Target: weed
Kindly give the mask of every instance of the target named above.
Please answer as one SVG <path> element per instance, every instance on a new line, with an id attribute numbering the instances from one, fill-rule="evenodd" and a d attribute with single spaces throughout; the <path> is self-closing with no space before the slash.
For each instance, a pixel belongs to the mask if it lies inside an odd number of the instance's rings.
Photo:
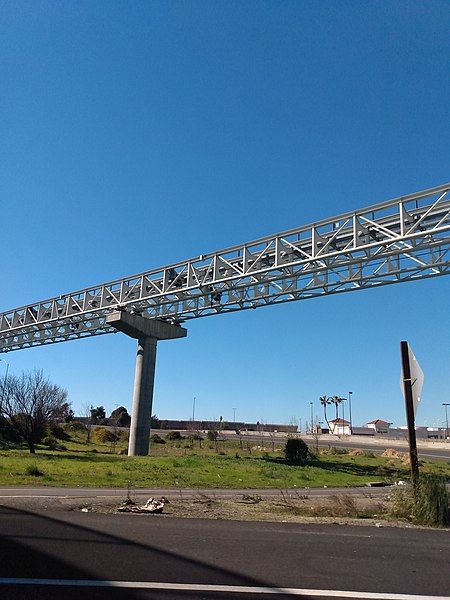
<path id="1" fill-rule="evenodd" d="M 27 466 L 25 470 L 25 474 L 29 476 L 39 477 L 43 477 L 45 473 L 38 468 L 36 464 L 31 464 Z"/>
<path id="2" fill-rule="evenodd" d="M 395 490 L 390 499 L 389 510 L 390 515 L 396 518 L 400 518 L 418 524 L 430 526 L 444 527 L 450 523 L 450 515 L 449 500 L 444 478 L 435 475 L 423 474 L 419 478 L 416 488 L 410 487 L 406 489 L 401 489 Z"/>
<path id="3" fill-rule="evenodd" d="M 335 446 L 330 446 L 327 452 L 330 455 L 346 455 L 348 454 L 348 450 L 347 449 Z"/>
<path id="4" fill-rule="evenodd" d="M 364 457 L 367 458 L 374 458 L 376 457 L 374 453 L 375 452 L 369 451 L 364 451 L 363 454 Z"/>
<path id="5" fill-rule="evenodd" d="M 356 502 L 354 498 L 349 494 L 334 494 L 329 498 L 330 504 L 330 509 L 332 513 L 332 516 L 337 516 L 358 517 L 358 512 Z"/>

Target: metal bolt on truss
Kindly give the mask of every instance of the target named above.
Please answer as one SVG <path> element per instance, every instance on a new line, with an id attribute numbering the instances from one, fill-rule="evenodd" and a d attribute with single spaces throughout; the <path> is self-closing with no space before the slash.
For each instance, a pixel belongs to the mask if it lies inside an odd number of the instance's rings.
<path id="1" fill-rule="evenodd" d="M 95 286 L 11 310 L 0 314 L 0 353 L 24 348 L 114 332 L 114 328 L 107 324 L 106 316 L 113 311 L 122 310 L 151 318 L 176 323 L 195 318 L 326 295 L 450 274 L 450 183 L 343 214 L 312 224 L 129 277 Z"/>

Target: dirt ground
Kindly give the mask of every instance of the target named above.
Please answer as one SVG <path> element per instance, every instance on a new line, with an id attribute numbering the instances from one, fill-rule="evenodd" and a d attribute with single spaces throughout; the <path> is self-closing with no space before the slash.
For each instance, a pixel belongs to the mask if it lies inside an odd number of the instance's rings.
<path id="1" fill-rule="evenodd" d="M 218 498 L 213 494 L 199 494 L 189 497 L 173 494 L 167 499 L 162 514 L 140 513 L 133 513 L 135 518 L 183 518 L 281 522 L 354 524 L 382 527 L 415 527 L 408 523 L 389 519 L 385 513 L 389 500 L 387 495 L 372 497 L 367 490 L 356 496 L 343 493 L 335 494 L 328 497 L 317 497 L 304 494 L 289 495 L 280 491 L 279 496 L 265 498 L 251 493 L 232 498 Z M 20 510 L 63 512 L 71 511 L 94 512 L 115 515 L 120 519 L 123 513 L 118 509 L 126 505 L 126 493 L 123 498 L 117 497 L 76 498 L 44 497 L 2 499 L 2 505 L 16 508 Z M 137 507 L 143 505 L 149 498 L 131 495 L 129 506 Z"/>

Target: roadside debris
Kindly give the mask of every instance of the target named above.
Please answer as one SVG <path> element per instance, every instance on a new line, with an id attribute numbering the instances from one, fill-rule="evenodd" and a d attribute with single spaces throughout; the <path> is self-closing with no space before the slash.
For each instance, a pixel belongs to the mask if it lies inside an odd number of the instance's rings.
<path id="1" fill-rule="evenodd" d="M 250 504 L 257 504 L 262 501 L 262 497 L 259 495 L 244 494 L 243 493 L 241 502 L 243 503 Z"/>
<path id="2" fill-rule="evenodd" d="M 145 504 L 140 506 L 138 505 L 130 504 L 126 502 L 120 507 L 118 509 L 119 512 L 137 513 L 153 513 L 157 514 L 163 512 L 163 508 L 168 501 L 164 496 L 158 500 L 153 498 L 149 498 Z"/>

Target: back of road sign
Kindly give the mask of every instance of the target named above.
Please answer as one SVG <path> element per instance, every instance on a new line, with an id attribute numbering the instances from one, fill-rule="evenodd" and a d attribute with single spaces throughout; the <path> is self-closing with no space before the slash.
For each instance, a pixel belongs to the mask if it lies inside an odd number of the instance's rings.
<path id="1" fill-rule="evenodd" d="M 408 351 L 410 370 L 411 383 L 413 400 L 414 416 L 416 415 L 417 409 L 419 404 L 424 381 L 424 374 L 416 358 L 413 353 L 411 348 L 408 343 Z M 404 378 L 403 367 L 402 369 L 400 381 L 400 386 L 404 397 Z"/>

